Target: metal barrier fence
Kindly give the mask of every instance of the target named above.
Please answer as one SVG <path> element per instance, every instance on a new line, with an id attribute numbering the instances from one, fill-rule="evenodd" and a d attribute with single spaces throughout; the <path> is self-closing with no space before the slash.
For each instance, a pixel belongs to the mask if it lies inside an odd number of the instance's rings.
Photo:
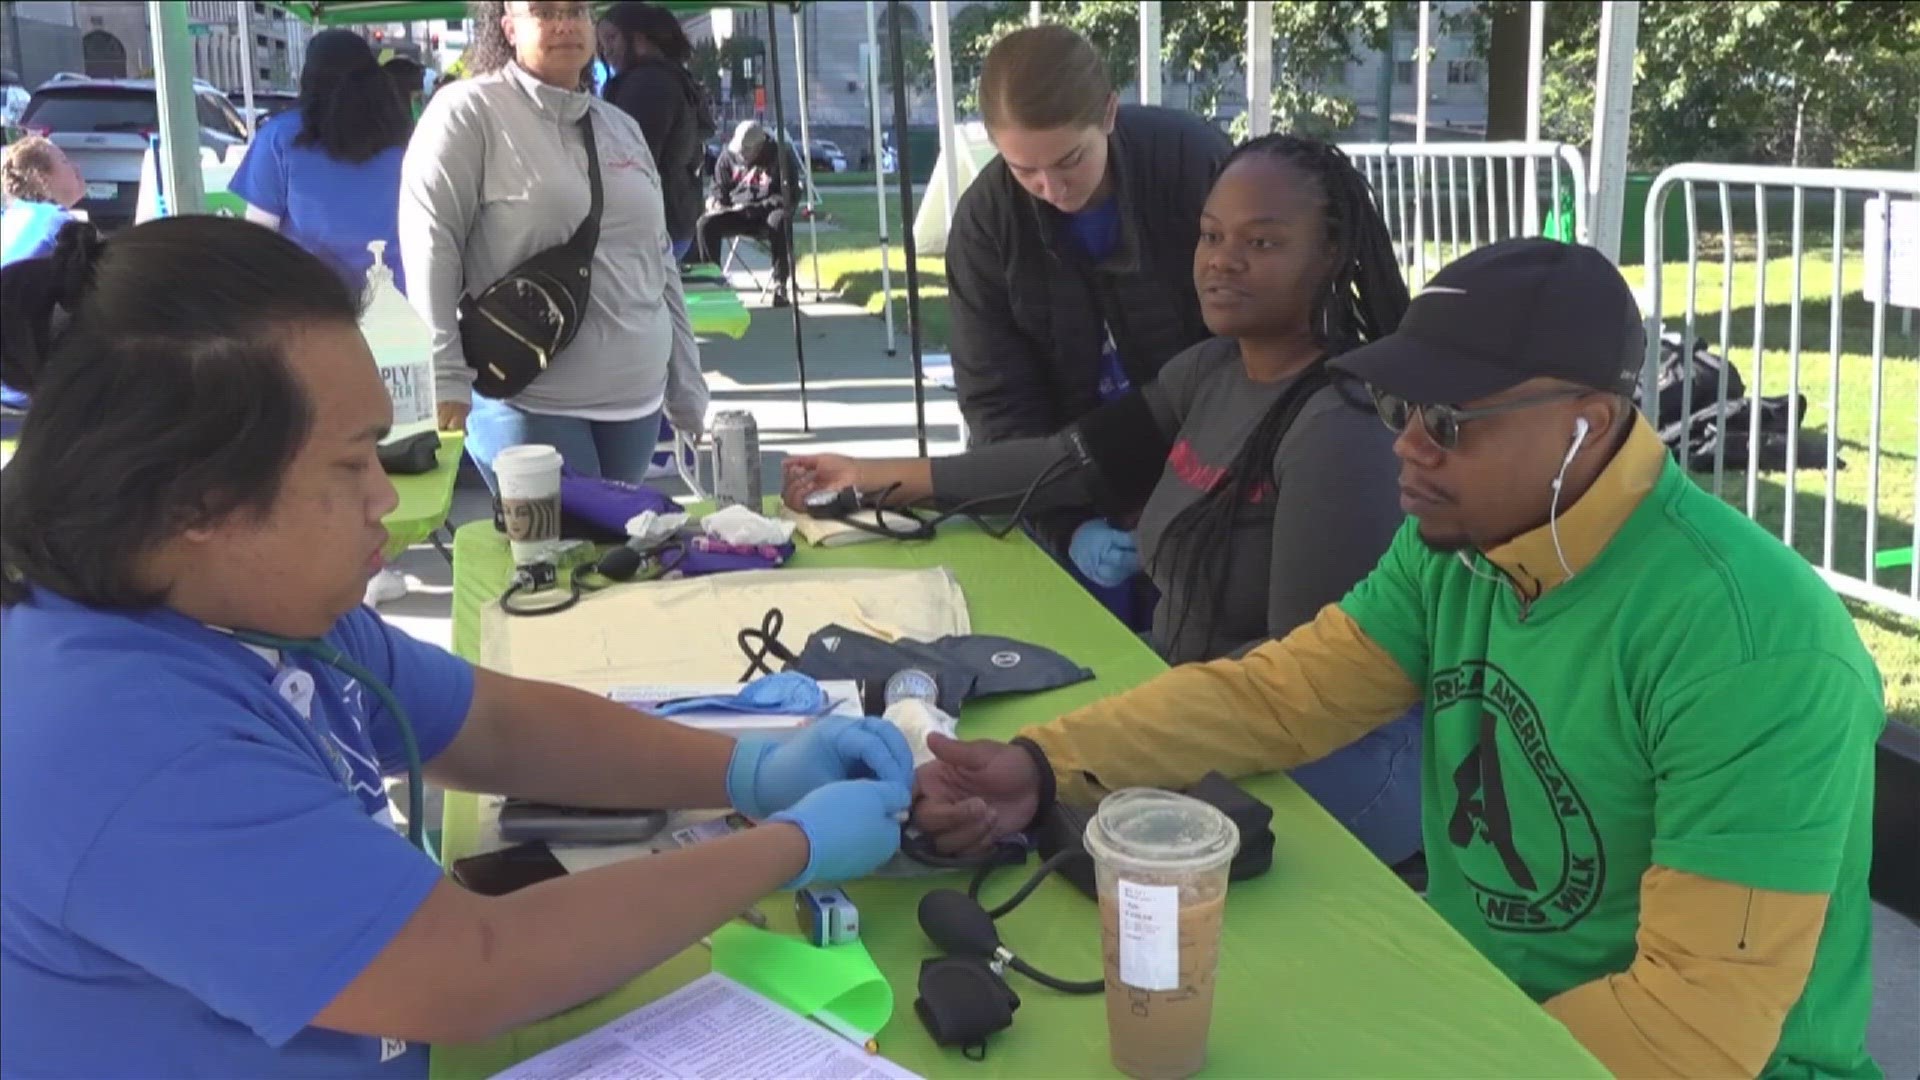
<path id="1" fill-rule="evenodd" d="M 1441 143 L 1341 143 L 1341 148 L 1372 185 L 1410 287 L 1416 293 L 1429 277 L 1429 247 L 1433 247 L 1433 270 L 1469 250 L 1510 237 L 1546 234 L 1586 243 L 1588 202 L 1584 161 L 1577 148 L 1556 142 L 1445 142 Z"/>
<path id="2" fill-rule="evenodd" d="M 1749 208 L 1753 275 L 1751 340 L 1744 372 L 1748 416 L 1745 512 L 1793 547 L 1796 539 L 1801 410 L 1789 405 L 1781 508 L 1763 508 L 1760 497 L 1761 400 L 1768 354 L 1786 353 L 1788 395 L 1800 395 L 1808 201 L 1830 202 L 1825 451 L 1819 552 L 1804 552 L 1837 593 L 1920 618 L 1920 559 L 1915 559 L 1911 528 L 1905 550 L 1880 548 L 1882 458 L 1903 462 L 1916 473 L 1906 517 L 1910 527 L 1920 514 L 1920 445 L 1889 456 L 1882 443 L 1888 407 L 1912 409 L 1920 433 L 1920 400 L 1888 403 L 1886 387 L 1889 362 L 1920 361 L 1913 353 L 1888 356 L 1895 239 L 1895 196 L 1920 197 L 1920 173 L 1681 163 L 1657 176 L 1647 198 L 1645 236 L 1648 338 L 1642 402 L 1657 411 L 1661 330 L 1674 328 L 1682 334 L 1685 363 L 1680 416 L 1690 418 L 1695 414 L 1692 386 L 1701 258 L 1700 205 L 1704 194 L 1718 207 L 1721 281 L 1718 348 L 1723 359 L 1733 362 L 1736 271 L 1749 240 L 1736 225 L 1735 203 Z M 1868 341 L 1870 367 L 1864 374 L 1871 386 L 1865 428 L 1864 518 L 1857 565 L 1836 539 L 1840 451 L 1858 455 L 1857 418 L 1843 435 L 1843 356 L 1858 356 L 1862 336 Z M 1770 202 L 1791 200 L 1789 329 L 1784 344 L 1767 340 L 1768 280 Z M 1685 260 L 1685 313 L 1678 327 L 1666 326 L 1663 231 L 1668 199 L 1677 189 L 1682 193 L 1688 238 Z M 1726 439 L 1717 438 L 1711 489 L 1724 494 Z M 1713 405 L 1718 430 L 1725 436 L 1728 381 L 1723 371 Z M 1876 573 L 1905 565 L 1905 589 L 1877 584 Z M 1859 289 L 1848 289 L 1848 269 L 1858 269 Z M 1866 266 L 1874 266 L 1878 284 L 1867 280 Z M 1914 349 L 1912 334 L 1903 331 L 1908 351 Z M 1858 239 L 1849 233 L 1858 219 Z"/>

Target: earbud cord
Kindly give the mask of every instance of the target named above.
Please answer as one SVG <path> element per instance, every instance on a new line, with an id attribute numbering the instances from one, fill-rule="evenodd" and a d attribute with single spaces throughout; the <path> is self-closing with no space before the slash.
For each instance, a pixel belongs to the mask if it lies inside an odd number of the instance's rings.
<path id="1" fill-rule="evenodd" d="M 1584 442 L 1589 430 L 1589 423 L 1583 418 L 1577 422 L 1573 442 L 1563 460 L 1558 474 L 1552 484 L 1552 499 L 1550 503 L 1549 528 L 1554 549 L 1566 580 L 1571 580 L 1575 575 L 1565 555 L 1557 530 L 1557 510 L 1566 473 Z"/>

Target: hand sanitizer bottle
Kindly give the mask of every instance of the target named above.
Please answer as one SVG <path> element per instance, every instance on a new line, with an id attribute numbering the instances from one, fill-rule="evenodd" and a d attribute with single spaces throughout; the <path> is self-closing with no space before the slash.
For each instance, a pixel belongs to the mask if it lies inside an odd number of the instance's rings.
<path id="1" fill-rule="evenodd" d="M 436 414 L 431 331 L 396 286 L 393 275 L 384 258 L 385 241 L 375 240 L 367 244 L 374 258 L 367 274 L 366 297 L 359 327 L 374 357 L 392 402 L 393 424 L 390 442 L 436 428 Z"/>

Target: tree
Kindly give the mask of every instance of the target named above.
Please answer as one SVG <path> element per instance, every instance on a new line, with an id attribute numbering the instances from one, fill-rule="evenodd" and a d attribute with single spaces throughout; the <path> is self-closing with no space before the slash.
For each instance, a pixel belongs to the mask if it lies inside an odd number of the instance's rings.
<path id="1" fill-rule="evenodd" d="M 1920 3 L 1915 0 L 1834 0 L 1824 3 L 1759 0 L 1700 3 L 1655 0 L 1642 4 L 1629 156 L 1642 169 L 1689 160 L 1897 166 L 1911 160 L 1916 94 L 1920 94 Z M 1598 44 L 1598 3 L 1564 2 L 1548 5 L 1542 123 L 1546 138 L 1582 144 L 1590 141 Z"/>
<path id="2" fill-rule="evenodd" d="M 1354 118 L 1351 100 L 1327 88 L 1333 75 L 1358 55 L 1356 50 L 1381 48 L 1396 14 L 1413 6 L 1404 0 L 1337 0 L 1333 2 L 1281 2 L 1273 4 L 1275 65 L 1273 103 L 1276 126 L 1319 131 L 1338 130 Z M 1241 73 L 1246 47 L 1246 0 L 1166 0 L 1162 10 L 1162 69 L 1170 76 L 1190 75 L 1196 87 L 1196 111 L 1214 113 L 1221 90 Z M 1138 49 L 1138 5 L 1130 0 L 1050 0 L 1041 7 L 1044 21 L 1068 26 L 1085 36 L 1106 59 L 1110 76 L 1118 87 L 1136 81 Z M 1028 5 L 1014 1 L 973 6 L 954 18 L 953 31 L 956 79 L 963 113 L 977 109 L 975 93 L 979 65 L 994 41 L 1025 24 Z"/>

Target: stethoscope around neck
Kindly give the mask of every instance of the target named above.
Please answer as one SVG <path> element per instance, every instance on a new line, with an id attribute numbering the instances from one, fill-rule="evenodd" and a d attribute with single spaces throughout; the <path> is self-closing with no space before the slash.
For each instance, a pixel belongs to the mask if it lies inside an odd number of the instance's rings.
<path id="1" fill-rule="evenodd" d="M 409 716 L 390 689 L 363 666 L 324 640 L 291 638 L 251 631 L 231 630 L 225 632 L 241 643 L 309 657 L 355 680 L 374 694 L 399 727 L 407 761 L 408 798 L 407 817 L 407 835 L 409 842 L 433 859 L 434 854 L 426 840 L 424 832 L 424 794 L 421 758 L 415 733 Z"/>

